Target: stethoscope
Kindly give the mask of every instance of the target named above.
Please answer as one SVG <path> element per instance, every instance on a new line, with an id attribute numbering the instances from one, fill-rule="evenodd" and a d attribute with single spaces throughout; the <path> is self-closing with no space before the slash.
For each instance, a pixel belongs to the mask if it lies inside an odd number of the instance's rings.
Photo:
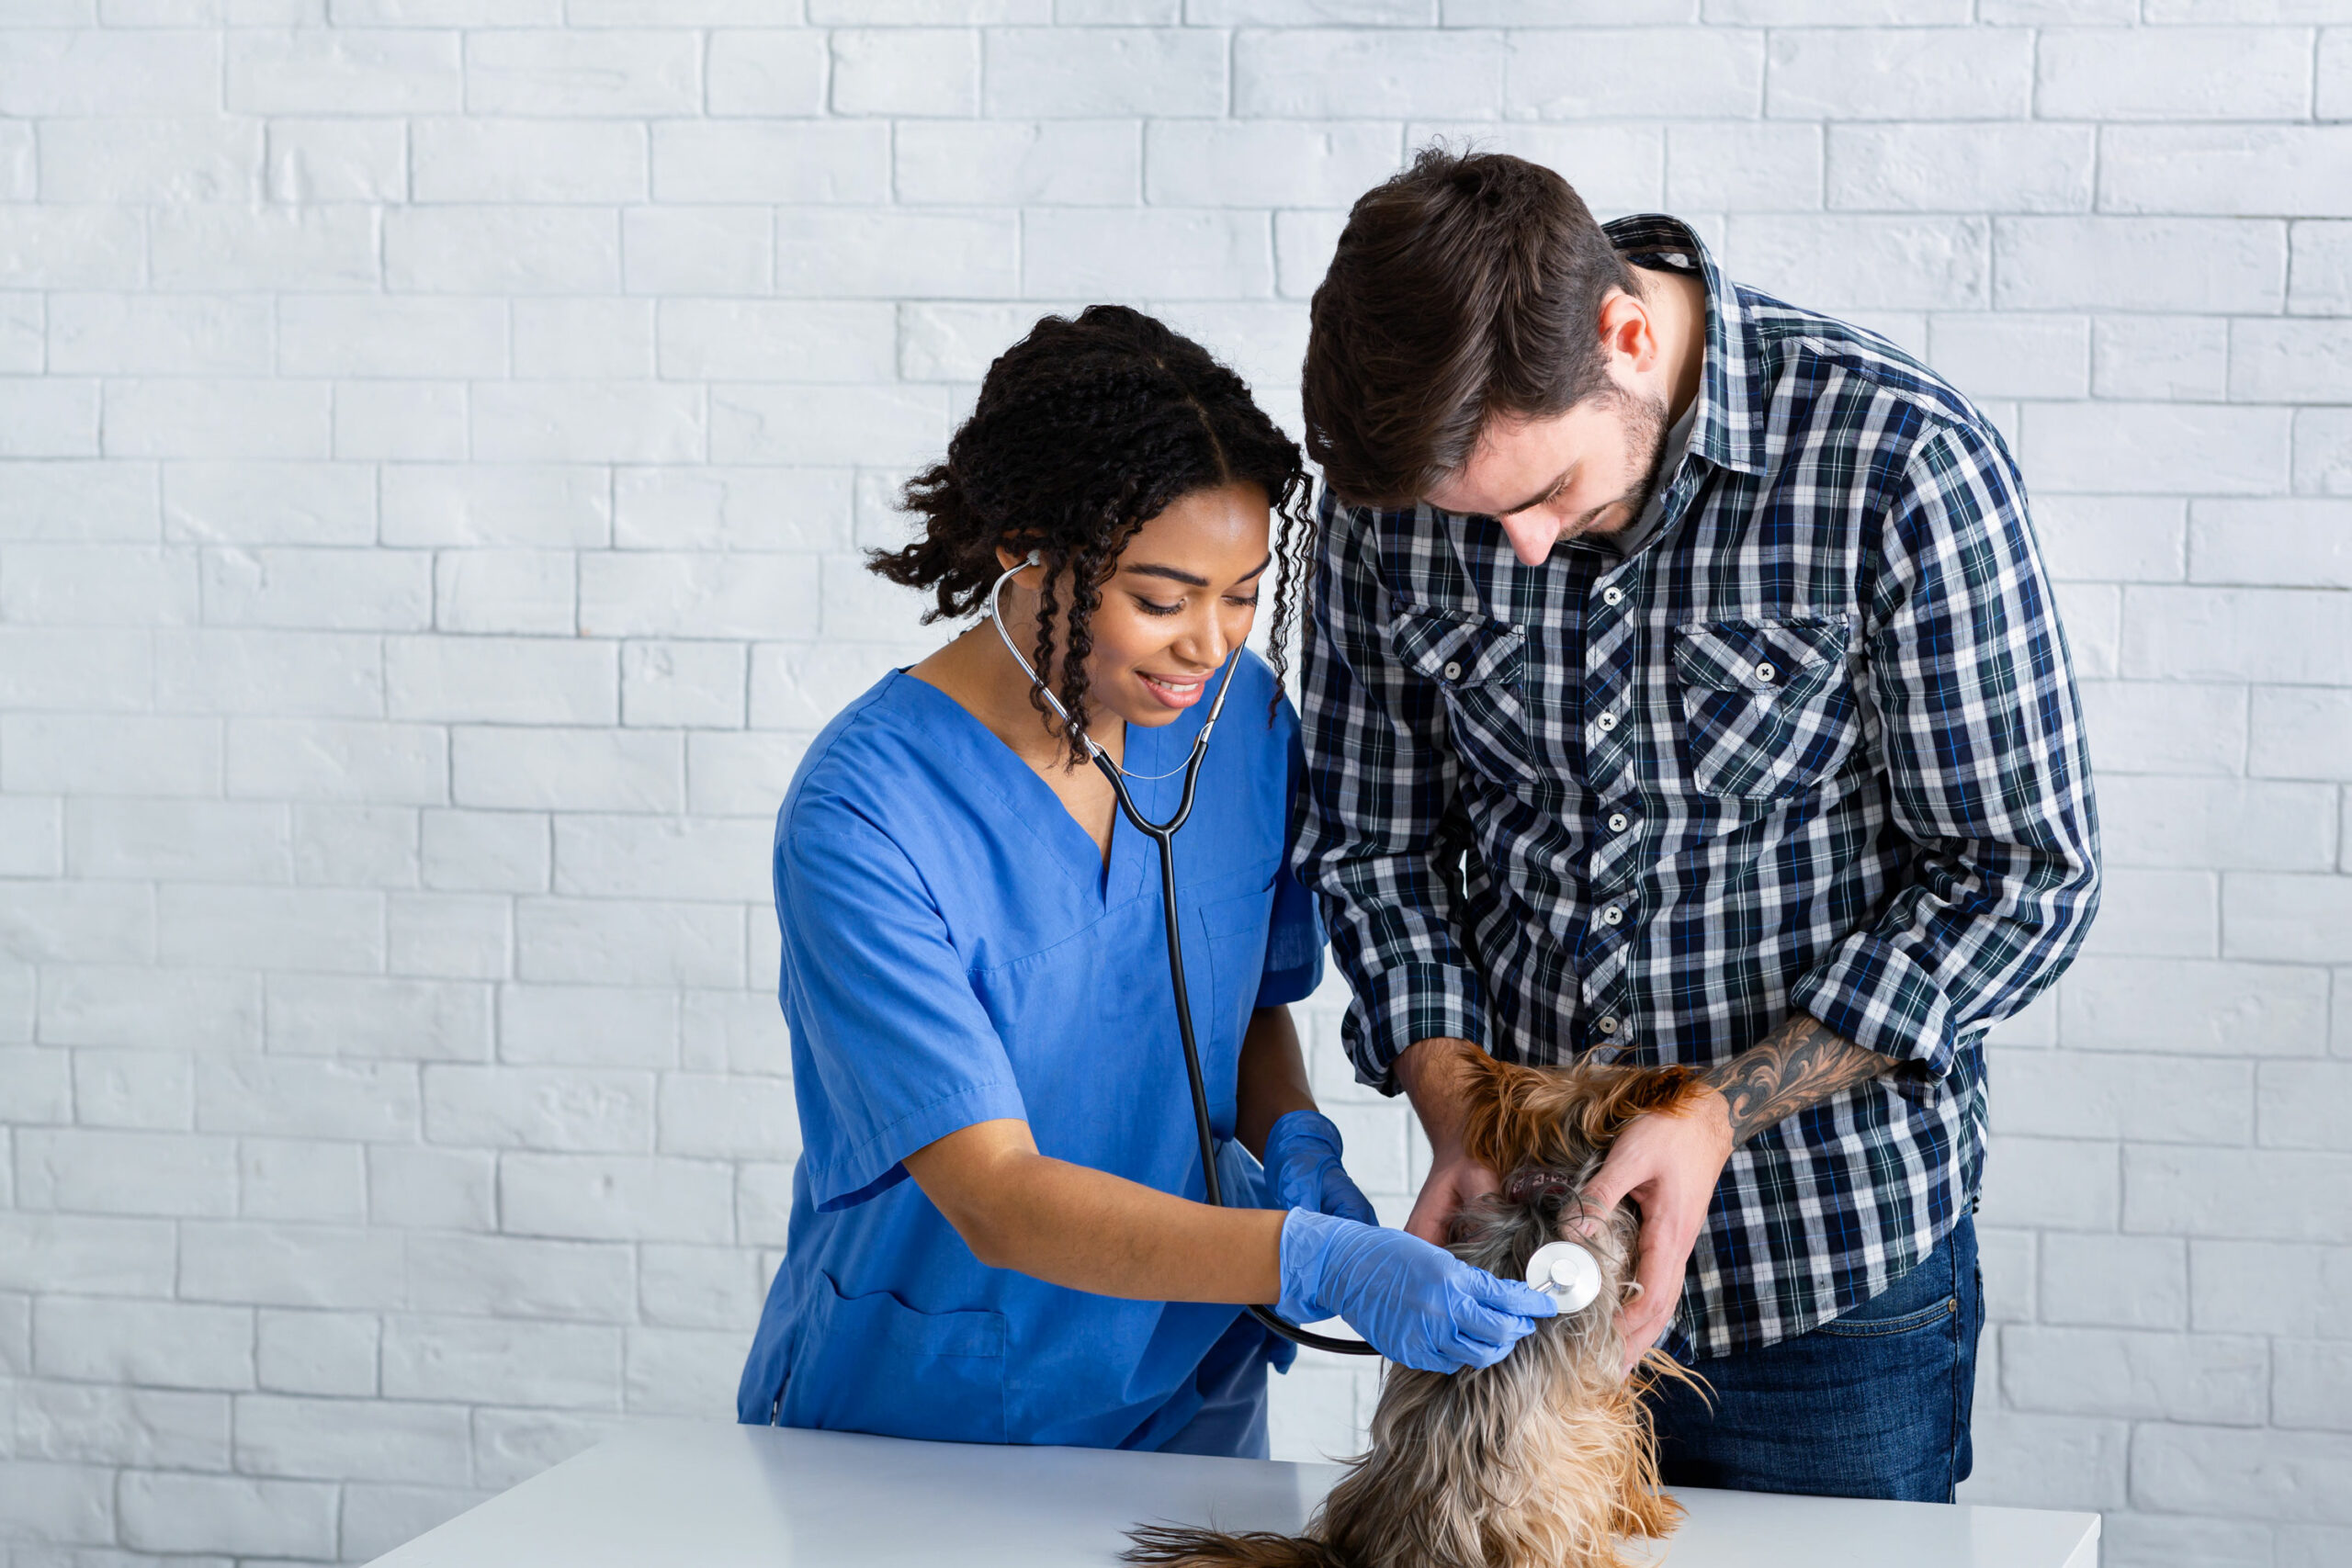
<path id="1" fill-rule="evenodd" d="M 1181 800 L 1170 821 L 1156 825 L 1142 815 L 1130 795 L 1122 769 L 1090 735 L 1080 734 L 1091 761 L 1110 783 L 1125 818 L 1158 844 L 1166 943 L 1176 1014 L 1186 1066 L 1208 1202 L 1226 1207 L 1216 1167 L 1210 1117 L 1190 1008 L 1179 930 L 1177 886 L 1172 856 L 1172 838 L 1190 815 L 1204 752 L 1229 691 L 1238 648 L 1227 658 L 1216 697 L 1184 765 Z M 999 598 L 1005 583 L 1021 571 L 1042 564 L 1041 552 L 1033 551 L 1025 560 L 1002 573 L 989 590 L 989 616 L 1003 644 L 1064 726 L 1071 724 L 1069 713 L 1012 640 L 999 611 Z M 1369 1343 L 1318 1334 L 1291 1323 L 1265 1306 L 1250 1304 L 1247 1312 L 1273 1333 L 1302 1346 L 1342 1354 L 1377 1355 Z M 1174 770 L 1157 775 L 1136 775 L 1148 780 L 1174 776 Z"/>

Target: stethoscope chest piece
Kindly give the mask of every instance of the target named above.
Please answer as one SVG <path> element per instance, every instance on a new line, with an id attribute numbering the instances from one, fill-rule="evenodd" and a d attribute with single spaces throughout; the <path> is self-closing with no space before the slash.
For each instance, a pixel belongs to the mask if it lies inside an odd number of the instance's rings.
<path id="1" fill-rule="evenodd" d="M 1583 1310 L 1599 1298 L 1603 1281 L 1598 1260 L 1584 1246 L 1563 1240 L 1545 1244 L 1530 1256 L 1525 1273 L 1526 1283 L 1554 1298 L 1563 1317 Z"/>

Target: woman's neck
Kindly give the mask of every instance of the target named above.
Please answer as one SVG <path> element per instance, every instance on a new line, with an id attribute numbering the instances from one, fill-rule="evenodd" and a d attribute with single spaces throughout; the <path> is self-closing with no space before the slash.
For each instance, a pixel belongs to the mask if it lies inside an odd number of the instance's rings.
<path id="1" fill-rule="evenodd" d="M 909 672 L 944 692 L 1033 769 L 1046 776 L 1084 765 L 1072 760 L 1061 728 L 1029 701 L 1030 680 L 1002 644 L 993 625 L 984 620 L 910 668 Z M 1097 713 L 1089 727 L 1090 736 L 1117 762 L 1123 761 L 1125 723 L 1114 716 Z"/>

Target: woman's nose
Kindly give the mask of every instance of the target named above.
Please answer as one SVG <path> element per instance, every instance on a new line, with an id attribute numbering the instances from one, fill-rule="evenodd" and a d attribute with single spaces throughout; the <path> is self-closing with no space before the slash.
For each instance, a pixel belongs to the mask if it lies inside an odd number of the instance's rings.
<path id="1" fill-rule="evenodd" d="M 1222 616 L 1213 606 L 1187 627 L 1187 635 L 1177 649 L 1181 655 L 1204 670 L 1216 668 L 1223 663 L 1230 646 Z"/>

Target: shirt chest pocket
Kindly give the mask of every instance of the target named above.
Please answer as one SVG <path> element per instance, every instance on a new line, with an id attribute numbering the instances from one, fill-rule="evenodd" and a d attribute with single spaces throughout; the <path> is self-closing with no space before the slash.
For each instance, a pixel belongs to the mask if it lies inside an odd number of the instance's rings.
<path id="1" fill-rule="evenodd" d="M 1798 617 L 1776 620 L 1724 620 L 1686 625 L 1674 632 L 1673 653 L 1691 783 L 1702 793 L 1749 800 L 1780 799 L 1835 773 L 1853 749 L 1859 726 L 1846 665 L 1849 628 L 1841 618 Z"/>
<path id="2" fill-rule="evenodd" d="M 1424 610 L 1399 610 L 1391 629 L 1391 650 L 1402 667 L 1434 684 L 1443 703 L 1453 751 L 1474 772 L 1508 786 L 1530 783 L 1536 775 L 1529 733 L 1525 693 L 1525 636 L 1520 628 L 1481 616 Z"/>

